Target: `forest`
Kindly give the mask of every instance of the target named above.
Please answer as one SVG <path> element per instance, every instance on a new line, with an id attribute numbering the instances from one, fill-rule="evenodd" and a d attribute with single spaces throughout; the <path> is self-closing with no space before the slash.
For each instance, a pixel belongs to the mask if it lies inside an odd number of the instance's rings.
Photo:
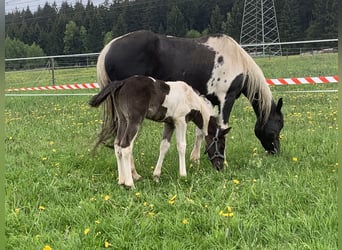
<path id="1" fill-rule="evenodd" d="M 107 42 L 116 37 L 131 31 L 142 29 L 146 29 L 165 34 L 188 37 L 196 37 L 207 34 L 224 33 L 239 41 L 244 5 L 244 1 L 240 0 L 115 0 L 111 1 L 107 0 L 102 4 L 96 7 L 90 0 L 85 4 L 79 1 L 73 5 L 65 1 L 59 7 L 55 3 L 51 4 L 46 2 L 44 6 L 40 6 L 36 11 L 32 12 L 29 7 L 6 14 L 5 18 L 6 48 L 6 58 L 11 58 L 31 56 L 75 54 L 80 53 L 99 52 Z M 337 38 L 338 33 L 337 26 L 338 15 L 337 0 L 274 0 L 281 42 L 290 41 Z"/>

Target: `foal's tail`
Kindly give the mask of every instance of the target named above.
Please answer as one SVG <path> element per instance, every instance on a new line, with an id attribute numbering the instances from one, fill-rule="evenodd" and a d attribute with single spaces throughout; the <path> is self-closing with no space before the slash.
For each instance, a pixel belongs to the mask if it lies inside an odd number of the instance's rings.
<path id="1" fill-rule="evenodd" d="M 93 96 L 91 100 L 89 101 L 89 105 L 93 107 L 97 107 L 100 106 L 101 103 L 106 100 L 109 95 L 112 94 L 112 98 L 114 96 L 115 90 L 121 85 L 116 83 L 118 82 L 114 82 L 106 85 L 97 95 Z"/>

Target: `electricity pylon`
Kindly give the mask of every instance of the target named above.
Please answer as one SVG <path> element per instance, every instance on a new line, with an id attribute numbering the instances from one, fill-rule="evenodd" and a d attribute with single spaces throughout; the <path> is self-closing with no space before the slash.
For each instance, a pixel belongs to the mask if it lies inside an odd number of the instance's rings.
<path id="1" fill-rule="evenodd" d="M 276 44 L 272 45 L 272 43 L 280 43 L 279 33 L 276 16 L 275 8 L 273 0 L 245 0 L 244 7 L 243 18 L 240 37 L 240 45 L 247 45 L 243 48 L 253 55 L 281 55 L 281 44 Z"/>

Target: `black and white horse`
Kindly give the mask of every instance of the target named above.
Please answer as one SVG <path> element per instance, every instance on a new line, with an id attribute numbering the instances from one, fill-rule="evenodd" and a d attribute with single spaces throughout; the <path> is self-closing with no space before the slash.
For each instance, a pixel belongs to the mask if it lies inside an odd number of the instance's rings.
<path id="1" fill-rule="evenodd" d="M 118 183 L 130 187 L 134 186 L 133 179 L 138 180 L 140 176 L 135 169 L 132 152 L 135 138 L 142 123 L 145 118 L 164 123 L 163 139 L 160 145 L 160 154 L 153 175 L 158 181 L 161 173 L 161 168 L 165 155 L 169 149 L 171 136 L 174 130 L 176 131 L 177 148 L 179 155 L 179 170 L 181 176 L 186 176 L 185 154 L 186 148 L 186 134 L 187 122 L 193 121 L 199 130 L 202 137 L 204 137 L 207 145 L 206 151 L 211 162 L 216 169 L 222 169 L 224 162 L 225 136 L 229 129 L 222 129 L 218 126 L 213 107 L 210 102 L 203 97 L 199 96 L 191 87 L 182 81 L 170 82 L 166 82 L 149 77 L 143 76 L 132 76 L 132 77 L 106 85 L 100 92 L 91 99 L 90 105 L 96 107 L 106 100 L 113 100 L 114 108 L 117 118 L 117 133 L 114 144 L 114 147 L 117 160 L 119 179 Z M 191 154 L 192 160 L 199 160 L 199 150 L 196 144 Z"/>
<path id="2" fill-rule="evenodd" d="M 257 118 L 255 126 L 255 134 L 265 149 L 271 153 L 277 153 L 280 149 L 279 135 L 283 127 L 282 98 L 275 103 L 262 71 L 244 49 L 230 37 L 225 35 L 216 35 L 193 39 L 181 38 L 166 36 L 143 30 L 130 33 L 114 39 L 104 47 L 98 58 L 97 67 L 98 83 L 102 89 L 110 81 L 121 80 L 133 75 L 143 75 L 150 76 L 167 81 L 184 81 L 209 99 L 213 105 L 218 105 L 220 124 L 224 127 L 228 127 L 229 117 L 235 100 L 242 94 L 246 96 L 253 108 Z M 107 140 L 115 135 L 116 129 L 113 125 L 115 121 L 115 113 L 112 109 L 113 103 L 109 98 L 105 104 L 102 130 L 99 135 L 98 144 Z"/>

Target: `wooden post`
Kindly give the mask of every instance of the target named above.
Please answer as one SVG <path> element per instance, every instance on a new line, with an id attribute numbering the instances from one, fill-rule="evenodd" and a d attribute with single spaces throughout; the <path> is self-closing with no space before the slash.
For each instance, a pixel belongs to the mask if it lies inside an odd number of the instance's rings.
<path id="1" fill-rule="evenodd" d="M 51 61 L 51 65 L 52 79 L 52 85 L 55 85 L 55 74 L 54 69 L 55 71 L 54 66 L 54 59 L 52 56 Z"/>

